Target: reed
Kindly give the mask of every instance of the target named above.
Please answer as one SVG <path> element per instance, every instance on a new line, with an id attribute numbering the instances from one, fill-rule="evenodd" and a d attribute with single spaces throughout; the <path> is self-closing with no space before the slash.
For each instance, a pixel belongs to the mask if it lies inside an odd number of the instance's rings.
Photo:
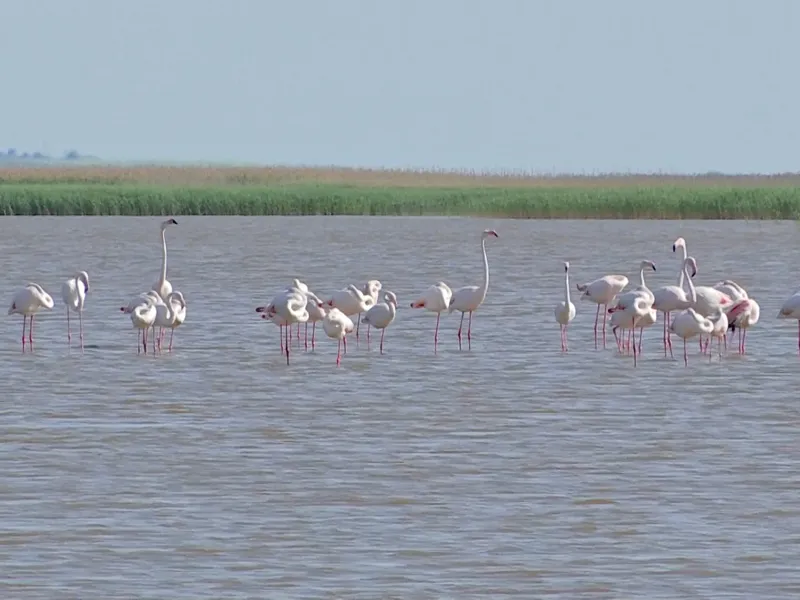
<path id="1" fill-rule="evenodd" d="M 335 183 L 283 182 L 247 184 L 193 184 L 116 182 L 65 182 L 60 180 L 44 183 L 40 180 L 0 183 L 0 215 L 396 215 L 450 215 L 531 218 L 721 219 L 797 219 L 800 215 L 800 187 L 764 185 L 665 185 L 538 185 L 428 186 L 374 185 Z"/>

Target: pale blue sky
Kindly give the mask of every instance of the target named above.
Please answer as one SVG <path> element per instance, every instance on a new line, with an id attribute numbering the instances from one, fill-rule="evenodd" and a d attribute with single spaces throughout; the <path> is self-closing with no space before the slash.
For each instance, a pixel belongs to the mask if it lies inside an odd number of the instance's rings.
<path id="1" fill-rule="evenodd" d="M 541 172 L 668 171 L 776 172 L 800 170 L 800 0 L 461 0 L 0 0 L 0 146 L 58 154 L 71 147 L 104 158 L 363 166 L 518 169 Z"/>

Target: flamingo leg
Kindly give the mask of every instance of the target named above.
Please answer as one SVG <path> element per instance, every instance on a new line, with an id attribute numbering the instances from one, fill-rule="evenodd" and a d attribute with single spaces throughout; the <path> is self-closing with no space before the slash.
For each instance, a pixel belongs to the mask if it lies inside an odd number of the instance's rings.
<path id="1" fill-rule="evenodd" d="M 686 338 L 685 337 L 683 341 L 684 347 L 684 358 L 685 366 L 688 366 L 688 359 L 686 342 Z"/>
<path id="2" fill-rule="evenodd" d="M 720 360 L 722 356 L 722 349 L 723 339 L 727 340 L 727 335 L 726 337 L 723 333 L 723 337 L 718 339 L 718 353 Z M 726 351 L 727 349 L 727 341 L 726 343 Z"/>
<path id="3" fill-rule="evenodd" d="M 340 338 L 338 342 L 337 356 L 336 361 L 338 367 L 341 361 L 341 354 L 342 338 Z"/>
<path id="4" fill-rule="evenodd" d="M 32 337 L 33 331 L 33 326 L 35 314 L 30 316 L 29 331 L 28 329 L 29 337 L 29 342 L 30 350 L 33 351 L 33 341 Z"/>
<path id="5" fill-rule="evenodd" d="M 170 340 L 168 348 L 169 353 L 170 352 L 172 351 L 174 332 L 174 327 L 171 331 Z"/>
<path id="6" fill-rule="evenodd" d="M 284 351 L 284 332 L 283 330 L 284 326 L 280 324 L 279 328 L 280 344 L 280 348 L 282 354 Z"/>
<path id="7" fill-rule="evenodd" d="M 599 318 L 601 304 L 597 305 L 596 317 L 594 325 L 594 338 L 595 350 L 599 349 L 598 348 L 598 340 L 597 333 Z M 800 347 L 800 332 L 799 334 L 799 349 Z M 799 323 L 800 325 L 800 320 Z"/>
<path id="8" fill-rule="evenodd" d="M 369 348 L 370 340 L 370 335 L 371 327 L 368 323 L 367 326 L 367 344 Z"/>
<path id="9" fill-rule="evenodd" d="M 66 308 L 67 318 L 68 339 L 68 345 L 71 345 L 71 341 L 70 320 L 70 312 L 69 307 Z"/>
<path id="10" fill-rule="evenodd" d="M 667 343 L 669 348 L 670 358 L 674 360 L 673 347 L 672 349 L 671 336 L 669 330 L 670 325 L 671 321 L 671 313 L 667 312 Z"/>
<path id="11" fill-rule="evenodd" d="M 136 330 L 137 334 L 137 354 L 141 354 L 141 346 L 142 338 L 141 331 L 142 330 L 138 329 Z"/>
<path id="12" fill-rule="evenodd" d="M 462 332 L 464 316 L 465 312 L 462 312 L 462 314 L 459 327 L 457 332 L 457 336 L 459 344 L 459 350 L 463 349 L 462 348 Z"/>
<path id="13" fill-rule="evenodd" d="M 747 330 L 745 329 L 743 330 L 742 331 L 742 354 L 746 354 L 746 334 Z"/>
<path id="14" fill-rule="evenodd" d="M 633 353 L 634 367 L 638 366 L 637 365 L 637 351 L 635 335 L 635 323 L 632 327 L 633 335 L 633 345 L 632 349 Z"/>
<path id="15" fill-rule="evenodd" d="M 315 327 L 316 323 L 315 321 L 312 325 L 312 339 L 311 337 L 312 350 L 314 350 L 315 346 Z"/>
<path id="16" fill-rule="evenodd" d="M 642 354 L 642 349 L 643 331 L 643 327 L 640 327 L 639 346 L 638 350 L 640 355 Z"/>
<path id="17" fill-rule="evenodd" d="M 564 341 L 564 351 L 568 351 L 568 343 L 567 332 L 568 324 L 565 324 L 564 327 L 563 335 Z"/>
<path id="18" fill-rule="evenodd" d="M 359 312 L 357 316 L 356 331 L 356 337 L 357 343 L 358 345 L 359 337 L 359 331 L 360 327 L 361 313 Z"/>
<path id="19" fill-rule="evenodd" d="M 81 349 L 82 351 L 84 348 L 84 339 L 82 321 L 82 311 L 81 311 L 77 314 L 79 314 L 79 333 Z"/>
<path id="20" fill-rule="evenodd" d="M 437 313 L 437 319 L 435 328 L 434 343 L 434 351 L 436 354 L 438 342 L 438 330 L 439 326 L 440 316 L 441 313 Z"/>
<path id="21" fill-rule="evenodd" d="M 155 326 L 152 327 L 153 343 L 153 352 L 155 352 L 156 340 L 156 331 Z M 160 352 L 160 339 L 158 349 Z"/>
<path id="22" fill-rule="evenodd" d="M 290 356 L 290 343 L 292 335 L 291 334 L 291 324 L 288 324 L 286 328 L 286 335 L 285 348 L 287 365 L 291 364 L 289 358 Z"/>
<path id="23" fill-rule="evenodd" d="M 23 353 L 25 350 L 25 334 L 26 330 L 27 316 L 23 314 L 23 319 L 22 340 L 22 347 Z M 800 330 L 800 321 L 798 321 L 799 328 Z M 800 335 L 799 338 L 800 340 Z"/>
<path id="24" fill-rule="evenodd" d="M 618 338 L 617 332 L 617 328 L 615 327 L 613 328 L 612 329 L 612 334 L 614 335 L 618 350 L 621 355 L 622 352 L 622 348 L 619 337 Z"/>
<path id="25" fill-rule="evenodd" d="M 665 311 L 664 312 L 663 334 L 662 339 L 664 347 L 664 353 L 665 359 L 667 356 L 667 348 L 668 326 L 668 320 L 669 312 Z"/>
<path id="26" fill-rule="evenodd" d="M 383 354 L 383 347 L 384 341 L 385 329 L 386 328 L 382 329 L 380 345 L 380 354 Z"/>
<path id="27" fill-rule="evenodd" d="M 343 354 L 346 355 L 347 351 L 347 347 L 346 334 L 342 339 L 343 348 L 344 350 Z"/>
<path id="28" fill-rule="evenodd" d="M 606 333 L 607 311 L 607 304 L 603 304 L 603 315 L 604 315 L 602 327 L 603 345 L 604 350 L 606 347 Z"/>
<path id="29" fill-rule="evenodd" d="M 297 326 L 297 337 L 296 335 L 297 340 L 300 340 L 300 323 L 298 323 Z"/>
<path id="30" fill-rule="evenodd" d="M 147 328 L 146 328 L 142 330 L 142 337 L 143 337 L 142 341 L 142 345 L 144 354 L 148 353 L 147 352 Z"/>
<path id="31" fill-rule="evenodd" d="M 468 349 L 471 350 L 471 324 L 473 312 L 469 310 L 468 329 L 467 333 L 468 345 Z"/>
<path id="32" fill-rule="evenodd" d="M 308 349 L 308 330 L 307 321 L 304 326 L 304 347 L 307 352 Z"/>

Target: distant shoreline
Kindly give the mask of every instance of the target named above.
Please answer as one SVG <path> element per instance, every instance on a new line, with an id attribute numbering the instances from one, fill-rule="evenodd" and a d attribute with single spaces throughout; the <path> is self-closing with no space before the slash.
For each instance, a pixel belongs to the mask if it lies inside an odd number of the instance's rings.
<path id="1" fill-rule="evenodd" d="M 397 188 L 593 188 L 721 187 L 750 188 L 779 187 L 783 188 L 800 186 L 800 173 L 770 174 L 766 175 L 709 173 L 701 174 L 638 174 L 616 173 L 583 175 L 575 174 L 540 174 L 431 170 L 376 169 L 335 167 L 176 165 L 147 164 L 115 165 L 69 163 L 54 165 L 0 163 L 0 184 L 122 184 L 168 186 L 260 186 L 300 184 L 328 184 L 342 186 Z"/>

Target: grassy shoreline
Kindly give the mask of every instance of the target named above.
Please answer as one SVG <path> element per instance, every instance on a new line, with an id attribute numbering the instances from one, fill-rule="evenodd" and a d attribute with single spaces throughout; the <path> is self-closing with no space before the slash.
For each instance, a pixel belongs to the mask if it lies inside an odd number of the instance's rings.
<path id="1" fill-rule="evenodd" d="M 0 168 L 0 215 L 438 215 L 525 218 L 766 219 L 797 219 L 800 215 L 800 175 L 637 175 L 555 176 L 322 168 L 259 167 L 170 167 L 162 166 L 116 167 L 78 166 L 74 167 Z"/>

